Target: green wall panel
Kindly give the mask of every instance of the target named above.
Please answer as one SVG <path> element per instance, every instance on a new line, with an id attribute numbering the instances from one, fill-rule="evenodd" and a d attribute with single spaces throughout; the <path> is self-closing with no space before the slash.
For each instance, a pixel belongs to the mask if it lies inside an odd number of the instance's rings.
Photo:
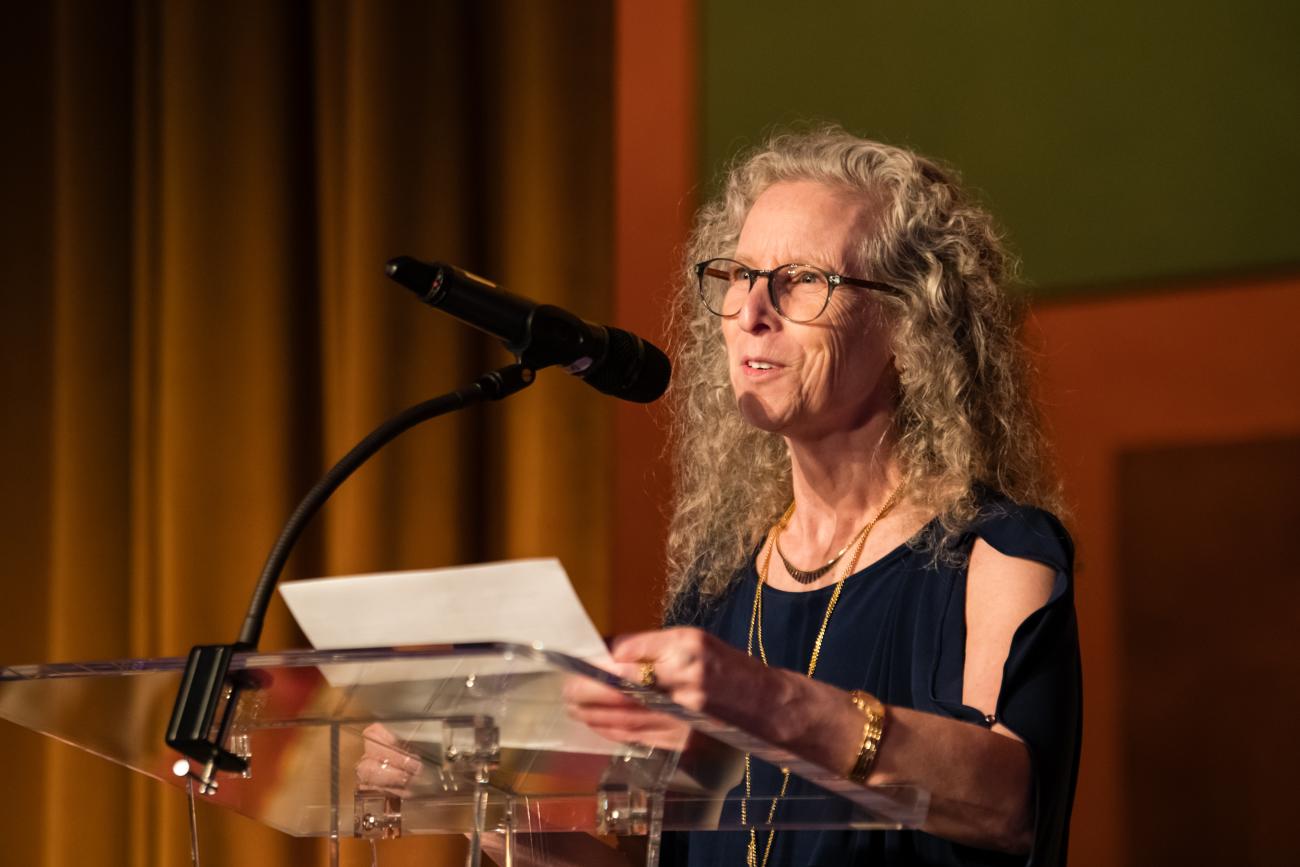
<path id="1" fill-rule="evenodd" d="M 713 189 L 722 166 L 740 149 L 758 142 L 774 125 L 834 119 L 856 132 L 921 151 L 955 165 L 999 216 L 1023 260 L 1025 279 L 1040 293 L 1093 289 L 1127 281 L 1300 266 L 1300 2 L 1234 2 L 1007 2 L 775 2 L 771 0 L 701 0 L 701 166 L 706 190 Z"/>

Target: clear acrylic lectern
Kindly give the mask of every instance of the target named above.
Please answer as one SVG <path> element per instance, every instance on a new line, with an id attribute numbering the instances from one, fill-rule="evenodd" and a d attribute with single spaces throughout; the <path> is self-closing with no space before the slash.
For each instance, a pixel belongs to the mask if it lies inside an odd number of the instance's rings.
<path id="1" fill-rule="evenodd" d="M 230 667 L 257 687 L 241 693 L 225 746 L 250 761 L 248 774 L 221 777 L 216 790 L 202 797 L 291 835 L 332 838 L 331 860 L 337 864 L 339 837 L 390 839 L 412 834 L 469 834 L 471 865 L 478 862 L 482 834 L 502 834 L 507 861 L 514 861 L 517 835 L 565 831 L 647 836 L 647 863 L 657 863 L 659 834 L 666 830 L 731 830 L 745 828 L 899 828 L 920 825 L 928 805 L 927 793 L 910 787 L 860 788 L 728 725 L 674 705 L 658 692 L 626 683 L 577 659 L 538 648 L 504 643 L 423 647 L 238 654 Z M 187 763 L 162 742 L 185 662 L 184 658 L 0 667 L 0 716 L 182 789 L 189 784 Z M 571 677 L 594 679 L 613 686 L 680 721 L 680 736 L 658 746 L 612 744 L 566 715 L 562 687 Z M 756 793 L 742 823 L 740 777 L 745 752 L 803 778 L 768 819 L 772 793 Z M 414 776 L 399 789 L 372 788 L 358 778 L 358 764 L 382 741 L 385 756 L 400 755 Z"/>

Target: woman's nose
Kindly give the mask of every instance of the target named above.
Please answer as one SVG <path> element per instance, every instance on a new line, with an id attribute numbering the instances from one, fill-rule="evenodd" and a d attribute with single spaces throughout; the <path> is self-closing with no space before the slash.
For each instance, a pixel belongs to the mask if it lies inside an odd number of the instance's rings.
<path id="1" fill-rule="evenodd" d="M 780 318 L 771 301 L 768 282 L 771 278 L 765 275 L 759 277 L 749 291 L 737 316 L 738 324 L 742 330 L 751 333 L 776 327 Z"/>

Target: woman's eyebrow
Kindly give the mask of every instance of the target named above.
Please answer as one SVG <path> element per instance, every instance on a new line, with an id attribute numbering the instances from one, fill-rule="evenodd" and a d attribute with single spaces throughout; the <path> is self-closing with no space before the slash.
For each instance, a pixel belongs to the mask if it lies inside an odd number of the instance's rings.
<path id="1" fill-rule="evenodd" d="M 782 261 L 775 263 L 773 267 L 792 265 L 810 265 L 834 273 L 846 273 L 843 266 L 829 263 L 833 260 L 826 257 L 814 255 L 810 256 L 806 255 L 799 257 L 783 257 Z M 753 267 L 760 267 L 753 264 L 756 260 L 762 258 L 737 252 L 731 256 L 734 260 Z"/>

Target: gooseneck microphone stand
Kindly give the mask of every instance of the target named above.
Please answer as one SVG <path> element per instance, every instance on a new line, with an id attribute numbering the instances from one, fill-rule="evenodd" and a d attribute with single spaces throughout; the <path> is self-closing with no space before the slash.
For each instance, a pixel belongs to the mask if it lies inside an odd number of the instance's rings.
<path id="1" fill-rule="evenodd" d="M 305 528 L 331 494 L 369 458 L 402 433 L 427 420 L 488 401 L 501 400 L 529 386 L 536 377 L 524 354 L 520 362 L 489 372 L 470 385 L 412 406 L 377 427 L 334 465 L 306 495 L 289 518 L 269 554 L 256 585 L 237 641 L 231 644 L 199 645 L 190 650 L 166 735 L 166 744 L 196 762 L 201 770 L 195 775 L 201 794 L 216 792 L 218 772 L 243 773 L 247 768 L 247 760 L 224 747 L 241 692 L 259 686 L 242 672 L 232 676 L 228 668 L 234 654 L 257 649 L 270 600 L 291 550 Z"/>
<path id="2" fill-rule="evenodd" d="M 248 761 L 225 746 L 241 693 L 259 686 L 247 672 L 230 673 L 230 663 L 236 653 L 256 650 L 271 597 L 293 545 L 330 495 L 360 466 L 386 444 L 421 422 L 486 401 L 504 399 L 533 383 L 536 369 L 571 362 L 572 342 L 582 336 L 572 325 L 578 321 L 564 314 L 536 316 L 537 308 L 510 294 L 485 290 L 493 285 L 450 266 L 426 263 L 404 256 L 386 262 L 385 275 L 432 303 L 446 282 L 470 281 L 472 288 L 457 295 L 459 309 L 452 314 L 481 327 L 485 317 L 505 317 L 513 323 L 508 337 L 498 334 L 517 362 L 484 375 L 471 385 L 410 407 L 376 428 L 333 466 L 299 503 L 270 552 L 253 593 L 238 639 L 230 644 L 194 646 L 189 653 L 165 738 L 166 744 L 197 764 L 200 771 L 187 773 L 205 796 L 216 792 L 218 773 L 244 774 Z"/>

